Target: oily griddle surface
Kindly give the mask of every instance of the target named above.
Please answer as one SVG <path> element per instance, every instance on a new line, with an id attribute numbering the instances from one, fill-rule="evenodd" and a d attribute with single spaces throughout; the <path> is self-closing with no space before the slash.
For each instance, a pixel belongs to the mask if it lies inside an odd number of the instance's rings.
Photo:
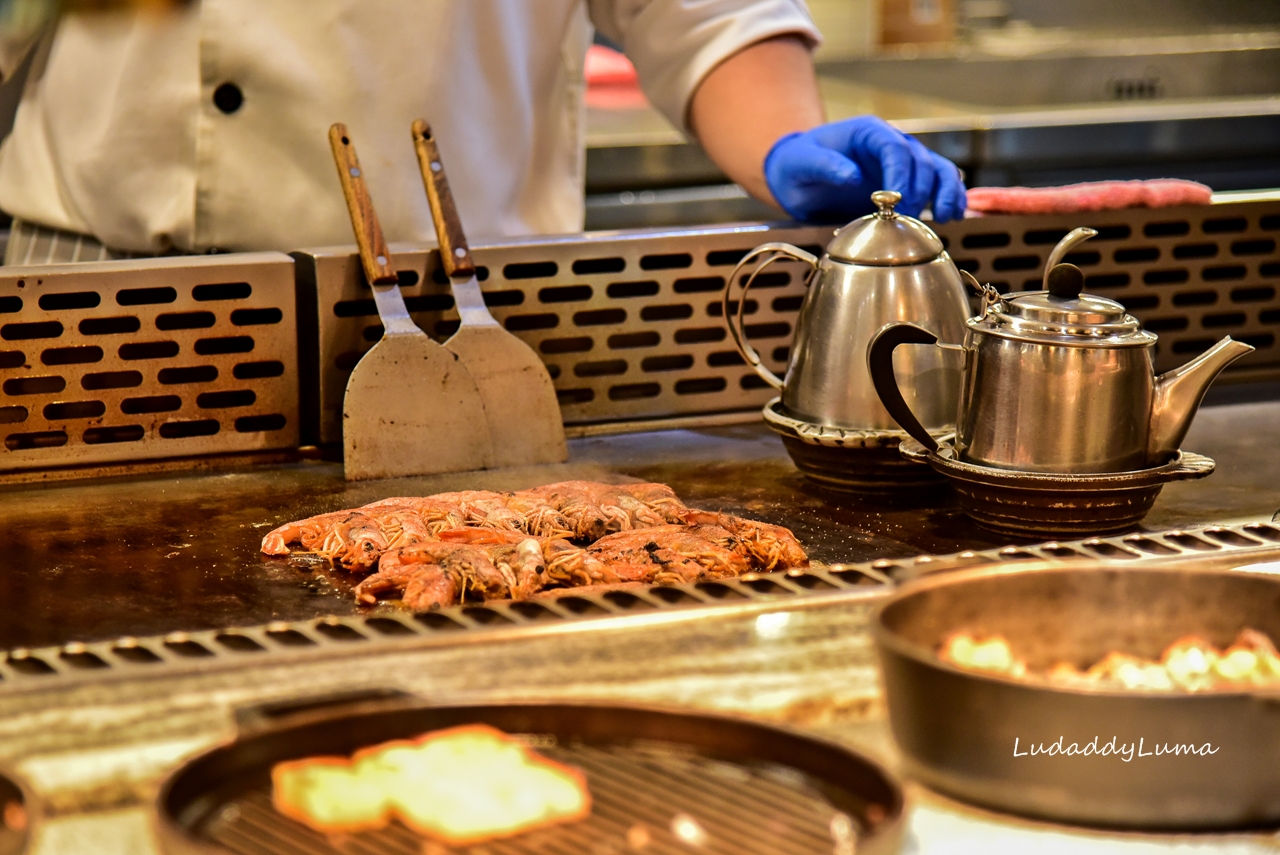
<path id="1" fill-rule="evenodd" d="M 315 462 L 267 465 L 234 471 L 155 474 L 62 483 L 0 486 L 0 531 L 5 532 L 4 572 L 0 574 L 0 601 L 5 604 L 6 621 L 0 622 L 0 649 L 210 629 L 368 612 L 352 600 L 351 589 L 361 578 L 305 556 L 271 558 L 258 553 L 262 535 L 284 522 L 396 495 L 424 495 L 454 489 L 519 489 L 567 479 L 614 481 L 636 478 L 666 482 L 692 506 L 725 511 L 791 527 L 815 561 L 848 562 L 1003 545 L 1004 541 L 971 525 L 946 496 L 931 498 L 935 504 L 895 505 L 823 491 L 798 475 L 777 438 L 761 426 L 606 437 L 572 441 L 570 464 L 377 482 L 345 483 L 339 464 Z"/>

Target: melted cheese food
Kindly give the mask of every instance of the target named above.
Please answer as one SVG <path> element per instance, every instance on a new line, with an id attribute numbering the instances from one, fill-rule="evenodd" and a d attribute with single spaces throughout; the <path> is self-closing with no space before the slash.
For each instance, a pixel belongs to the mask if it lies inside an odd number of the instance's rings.
<path id="1" fill-rule="evenodd" d="M 1236 690 L 1250 687 L 1280 685 L 1280 655 L 1267 635 L 1252 629 L 1244 629 L 1226 650 L 1220 650 L 1202 637 L 1188 636 L 1177 640 L 1167 647 L 1158 661 L 1113 651 L 1083 671 L 1071 663 L 1059 662 L 1042 674 L 1030 672 L 1024 660 L 1018 658 L 1007 640 L 1001 636 L 977 637 L 963 631 L 950 635 L 939 648 L 939 658 L 961 668 L 1070 686 L 1160 691 Z"/>
<path id="2" fill-rule="evenodd" d="M 272 769 L 273 801 L 278 811 L 324 833 L 350 832 L 381 828 L 395 818 L 414 830 L 449 844 L 462 845 L 518 834 L 538 827 L 582 819 L 590 813 L 591 801 L 582 772 L 543 758 L 512 737 L 486 725 L 469 725 L 429 733 L 414 740 L 389 742 L 357 752 L 353 757 L 318 757 L 280 763 Z"/>

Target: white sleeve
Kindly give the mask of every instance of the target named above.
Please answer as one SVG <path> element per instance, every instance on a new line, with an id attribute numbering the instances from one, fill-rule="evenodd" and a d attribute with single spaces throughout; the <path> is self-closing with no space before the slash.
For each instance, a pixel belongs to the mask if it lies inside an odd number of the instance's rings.
<path id="1" fill-rule="evenodd" d="M 801 35 L 814 48 L 822 39 L 808 12 L 804 0 L 586 0 L 591 20 L 603 35 L 621 45 L 637 69 L 641 86 L 651 103 L 677 127 L 688 134 L 687 107 L 699 83 L 716 65 L 749 45 L 774 36 L 791 33 Z"/>
<path id="2" fill-rule="evenodd" d="M 0 80 L 8 80 L 15 72 L 52 21 L 57 5 L 47 0 L 9 0 L 0 11 Z"/>

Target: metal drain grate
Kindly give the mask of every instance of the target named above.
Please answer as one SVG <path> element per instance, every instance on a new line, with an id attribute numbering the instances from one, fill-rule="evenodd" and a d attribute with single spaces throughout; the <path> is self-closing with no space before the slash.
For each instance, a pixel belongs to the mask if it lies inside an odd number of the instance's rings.
<path id="1" fill-rule="evenodd" d="M 758 225 L 710 229 L 560 237 L 473 248 L 486 301 L 496 318 L 540 353 L 554 380 L 566 423 L 572 424 L 758 408 L 770 397 L 769 390 L 745 364 L 730 341 L 721 314 L 720 296 L 728 274 L 747 251 L 766 240 L 786 240 L 819 251 L 833 233 L 826 227 L 778 228 Z M 308 425 L 316 425 L 315 442 L 339 442 L 342 397 L 350 370 L 382 333 L 373 299 L 350 247 L 296 253 L 300 287 L 316 296 L 315 340 L 304 322 L 302 353 L 314 353 L 319 375 L 304 378 L 304 389 L 317 388 L 318 398 L 303 400 Z M 772 369 L 784 372 L 808 268 L 789 262 L 774 265 L 757 283 L 745 308 L 748 334 Z M 457 328 L 457 315 L 434 249 L 396 244 L 392 249 L 409 311 L 425 331 L 443 340 Z"/>
<path id="2" fill-rule="evenodd" d="M 810 852 L 828 854 L 838 850 L 839 837 L 833 839 L 833 823 L 849 837 L 856 824 L 792 769 L 755 769 L 739 764 L 653 748 L 579 745 L 538 746 L 538 751 L 554 761 L 580 768 L 587 776 L 592 797 L 592 814 L 585 820 L 474 846 L 450 848 L 431 844 L 398 822 L 378 831 L 355 833 L 341 843 L 281 816 L 272 805 L 267 786 L 262 786 L 228 803 L 198 833 L 232 852 L 253 855 L 269 850 L 274 855 L 307 855 L 358 851 L 365 854 L 408 855 L 459 853 L 502 855 L 553 852 L 622 852 L 641 849 L 654 855 L 686 853 L 692 848 L 708 853 L 739 853 Z M 549 738 L 530 735 L 539 743 Z"/>
<path id="3" fill-rule="evenodd" d="M 0 661 L 0 691 L 54 678 L 91 679 L 113 674 L 127 677 L 163 667 L 182 667 L 202 663 L 242 664 L 259 657 L 278 655 L 326 655 L 336 650 L 401 645 L 448 645 L 480 633 L 542 632 L 589 619 L 617 619 L 660 612 L 682 612 L 685 619 L 699 619 L 709 609 L 731 608 L 741 614 L 757 614 L 798 605 L 863 598 L 904 579 L 993 561 L 1099 559 L 1137 563 L 1195 557 L 1228 560 L 1235 566 L 1280 558 L 1280 523 L 1261 521 L 1022 546 L 900 560 L 884 559 L 854 564 L 838 564 L 675 586 L 645 586 L 602 592 L 565 592 L 560 595 L 521 602 L 506 601 L 467 605 L 416 614 L 380 614 L 363 617 L 325 617 L 317 620 L 89 643 L 71 643 L 61 647 L 11 650 Z"/>
<path id="4" fill-rule="evenodd" d="M 136 260 L 4 269 L 0 282 L 0 402 L 0 472 L 294 447 L 298 443 L 296 325 L 292 261 L 280 253 Z"/>
<path id="5" fill-rule="evenodd" d="M 1232 371 L 1280 367 L 1280 249 L 1280 200 L 1152 210 L 1140 209 L 1100 213 L 1030 217 L 995 216 L 971 219 L 938 227 L 956 264 L 1003 291 L 1040 289 L 1042 268 L 1053 245 L 1072 228 L 1088 224 L 1101 232 L 1065 259 L 1079 266 L 1086 275 L 1085 290 L 1118 300 L 1160 338 L 1156 348 L 1156 370 L 1165 371 L 1204 351 L 1225 334 L 1259 349 L 1237 362 Z"/>

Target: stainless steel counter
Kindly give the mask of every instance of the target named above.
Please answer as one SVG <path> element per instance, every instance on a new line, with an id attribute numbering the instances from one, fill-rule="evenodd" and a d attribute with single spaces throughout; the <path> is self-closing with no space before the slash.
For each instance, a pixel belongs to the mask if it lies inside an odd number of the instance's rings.
<path id="1" fill-rule="evenodd" d="M 529 698 L 617 700 L 741 713 L 808 729 L 851 745 L 893 765 L 895 757 L 880 705 L 873 654 L 864 630 L 874 595 L 861 604 L 745 617 L 723 612 L 719 617 L 669 622 L 660 628 L 636 618 L 602 631 L 523 638 L 517 643 L 475 645 L 378 657 L 353 655 L 305 667 L 292 664 L 246 670 L 0 697 L 0 726 L 6 763 L 42 796 L 36 811 L 35 853 L 148 853 L 156 851 L 149 832 L 150 802 L 160 778 L 187 758 L 234 736 L 235 710 L 281 698 L 311 697 L 354 688 L 401 688 L 443 704 Z M 1098 833 L 1016 819 L 971 808 L 913 786 L 909 853 L 1069 852 L 1269 852 L 1278 842 L 1268 833 L 1187 836 Z"/>

